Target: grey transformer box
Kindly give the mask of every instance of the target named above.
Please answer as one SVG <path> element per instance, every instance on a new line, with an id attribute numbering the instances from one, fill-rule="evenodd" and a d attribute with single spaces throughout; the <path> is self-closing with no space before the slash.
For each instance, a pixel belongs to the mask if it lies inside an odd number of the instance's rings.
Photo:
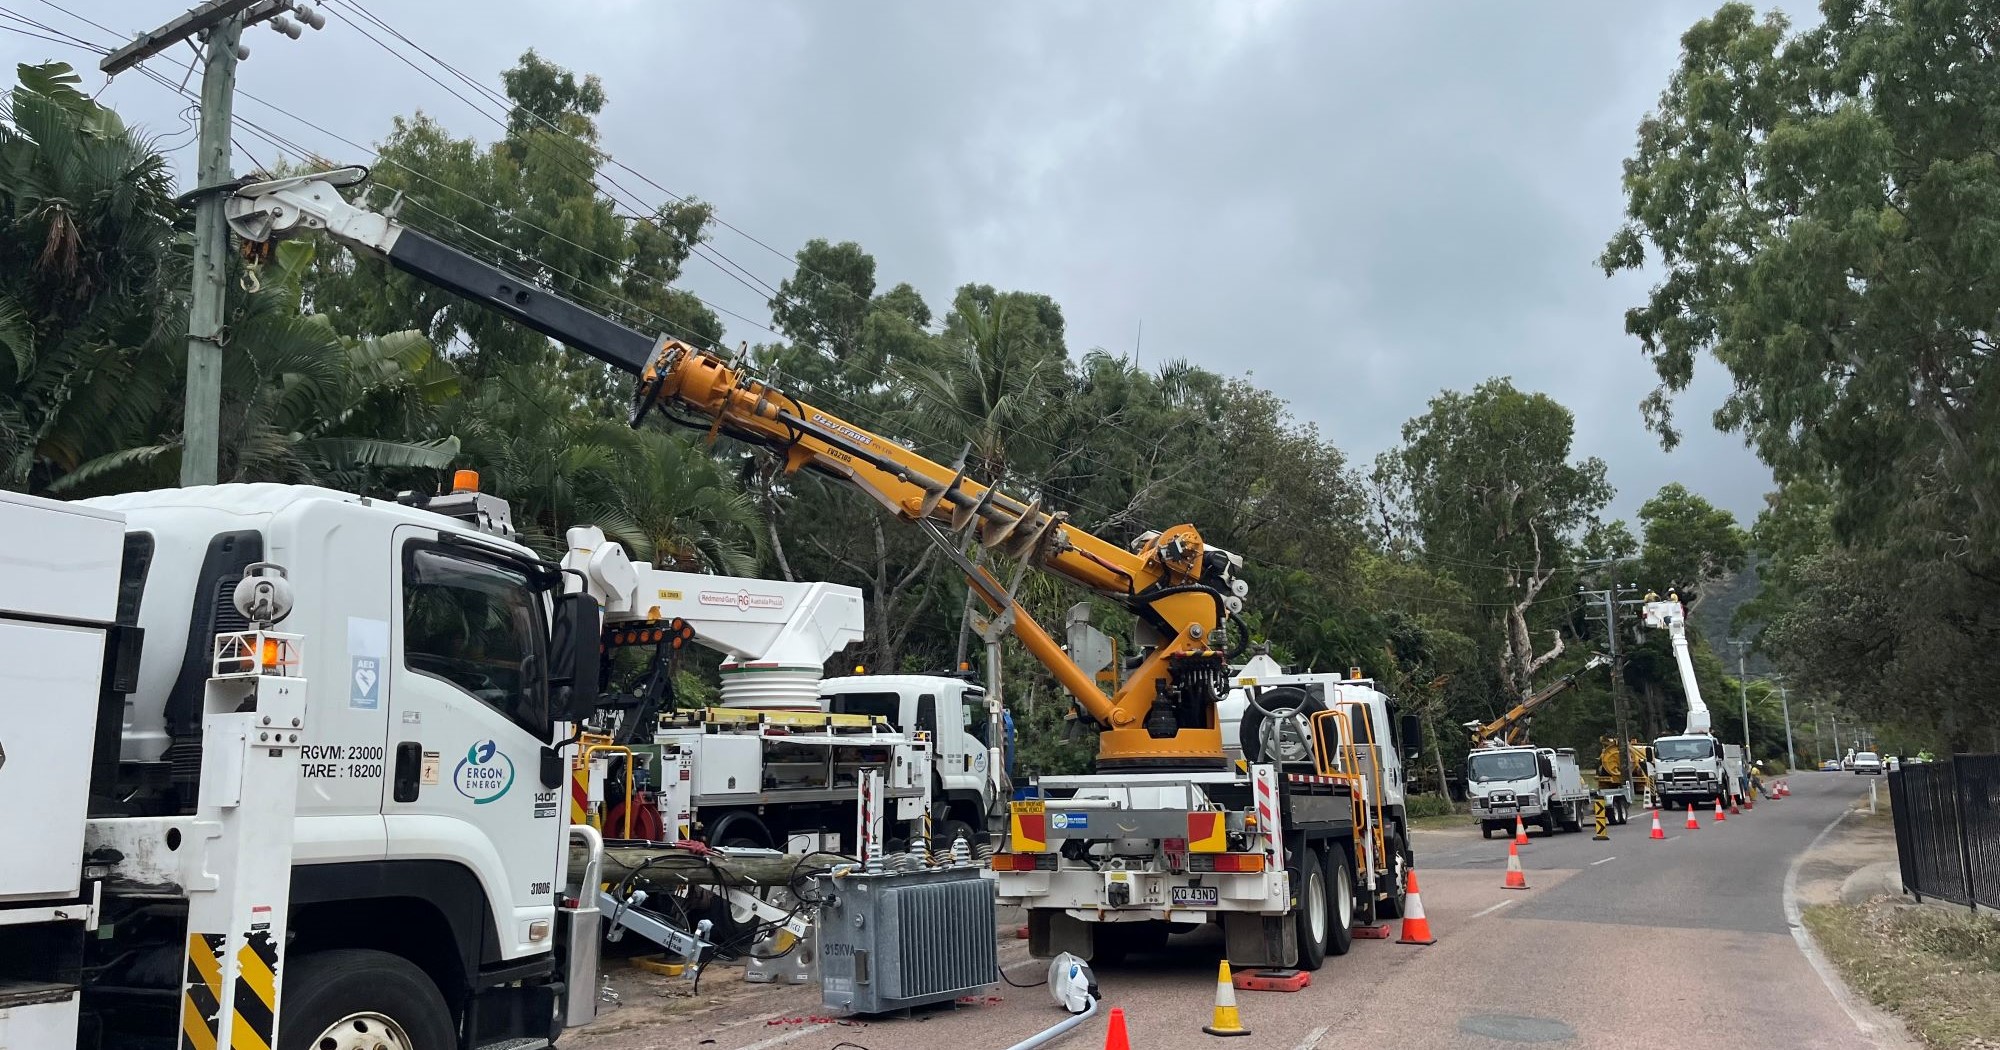
<path id="1" fill-rule="evenodd" d="M 822 1002 L 827 1008 L 862 1014 L 876 1014 L 953 1000 L 998 983 L 995 889 L 981 867 L 955 867 L 877 874 L 851 874 L 830 880 L 833 900 L 821 908 L 816 927 Z"/>

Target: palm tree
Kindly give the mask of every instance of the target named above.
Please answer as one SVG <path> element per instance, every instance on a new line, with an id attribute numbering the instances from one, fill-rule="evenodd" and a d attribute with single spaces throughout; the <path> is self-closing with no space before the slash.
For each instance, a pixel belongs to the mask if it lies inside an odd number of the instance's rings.
<path id="1" fill-rule="evenodd" d="M 584 515 L 625 546 L 631 555 L 664 568 L 743 575 L 756 574 L 765 535 L 757 506 L 706 448 L 685 437 L 652 429 L 627 431 L 619 449 L 610 499 L 585 506 Z"/>
<path id="2" fill-rule="evenodd" d="M 177 386 L 177 368 L 162 351 L 180 334 L 178 299 L 166 289 L 185 287 L 184 261 L 174 255 L 172 184 L 165 162 L 145 138 L 125 128 L 116 115 L 75 90 L 80 78 L 64 63 L 21 67 L 19 84 L 0 101 L 0 483 L 11 488 L 42 488 L 86 460 L 151 437 L 152 407 Z"/>
<path id="3" fill-rule="evenodd" d="M 441 407 L 458 394 L 458 377 L 421 335 L 411 332 L 354 339 L 341 337 L 325 317 L 299 314 L 299 282 L 313 255 L 310 243 L 288 242 L 259 279 L 269 283 L 248 295 L 230 325 L 230 340 L 224 348 L 220 478 L 225 481 L 268 481 L 321 484 L 353 491 L 394 490 L 451 465 L 459 452 L 459 439 L 440 430 Z M 155 391 L 149 395 L 151 442 L 129 444 L 81 463 L 48 486 L 51 492 L 77 493 L 172 485 L 178 474 L 180 398 Z"/>

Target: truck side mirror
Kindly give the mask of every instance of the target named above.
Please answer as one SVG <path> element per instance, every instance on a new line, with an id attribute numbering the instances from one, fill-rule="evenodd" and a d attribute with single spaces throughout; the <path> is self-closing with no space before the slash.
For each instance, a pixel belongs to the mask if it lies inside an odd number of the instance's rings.
<path id="1" fill-rule="evenodd" d="M 1413 760 L 1421 756 L 1422 732 L 1421 721 L 1417 715 L 1406 713 L 1399 718 L 1399 735 L 1406 759 Z"/>
<path id="2" fill-rule="evenodd" d="M 600 691 L 601 611 L 597 598 L 587 593 L 565 593 L 557 599 L 551 636 L 550 683 L 558 716 L 566 721 L 579 721 L 594 713 Z"/>

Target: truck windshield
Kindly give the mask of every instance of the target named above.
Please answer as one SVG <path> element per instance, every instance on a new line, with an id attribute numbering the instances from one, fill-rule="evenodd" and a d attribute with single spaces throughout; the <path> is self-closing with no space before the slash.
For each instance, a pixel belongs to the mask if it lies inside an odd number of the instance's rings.
<path id="1" fill-rule="evenodd" d="M 1712 757 L 1713 749 L 1711 741 L 1706 738 L 1687 738 L 1683 739 L 1663 738 L 1654 742 L 1658 759 L 1667 760 L 1702 759 Z"/>
<path id="2" fill-rule="evenodd" d="M 1537 774 L 1537 764 L 1533 753 L 1525 751 L 1474 754 L 1469 758 L 1468 776 L 1473 782 L 1507 781 L 1531 778 Z"/>

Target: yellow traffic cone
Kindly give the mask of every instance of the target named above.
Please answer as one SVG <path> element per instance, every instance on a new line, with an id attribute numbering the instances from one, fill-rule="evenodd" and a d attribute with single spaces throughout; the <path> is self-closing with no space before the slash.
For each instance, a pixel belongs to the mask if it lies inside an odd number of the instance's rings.
<path id="1" fill-rule="evenodd" d="M 1243 1027 L 1235 997 L 1233 981 L 1229 965 L 1226 959 L 1220 963 L 1217 987 L 1211 1025 L 1202 1028 L 1205 1033 L 1216 1036 L 1247 1036 L 1251 1034 L 1250 1030 Z"/>

